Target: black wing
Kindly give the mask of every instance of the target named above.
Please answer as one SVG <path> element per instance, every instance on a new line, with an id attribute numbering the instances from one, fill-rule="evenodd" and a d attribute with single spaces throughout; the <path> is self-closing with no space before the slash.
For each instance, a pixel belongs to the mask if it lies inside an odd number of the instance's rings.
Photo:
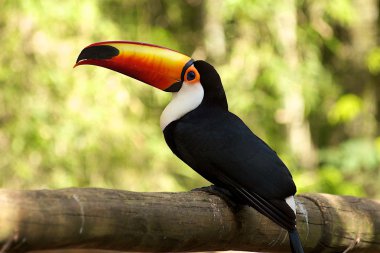
<path id="1" fill-rule="evenodd" d="M 237 194 L 247 203 L 283 227 L 289 230 L 295 227 L 295 214 L 285 201 L 286 198 L 295 194 L 296 188 L 289 171 L 277 155 L 268 145 L 255 135 L 251 131 L 238 117 L 231 113 L 220 110 L 207 113 L 197 109 L 179 120 L 170 124 L 164 132 L 167 143 L 176 155 L 201 175 L 214 184 L 225 187 Z"/>

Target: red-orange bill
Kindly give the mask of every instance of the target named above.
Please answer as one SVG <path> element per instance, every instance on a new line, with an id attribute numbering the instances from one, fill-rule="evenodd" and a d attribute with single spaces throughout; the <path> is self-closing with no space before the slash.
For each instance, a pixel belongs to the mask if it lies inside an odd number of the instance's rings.
<path id="1" fill-rule="evenodd" d="M 121 73 L 141 81 L 162 90 L 171 91 L 176 91 L 170 87 L 181 82 L 183 73 L 192 63 L 192 58 L 167 48 L 149 44 L 125 41 L 110 41 L 104 42 L 94 43 L 83 49 L 78 58 L 75 67 L 79 65 L 95 65 L 110 69 Z"/>

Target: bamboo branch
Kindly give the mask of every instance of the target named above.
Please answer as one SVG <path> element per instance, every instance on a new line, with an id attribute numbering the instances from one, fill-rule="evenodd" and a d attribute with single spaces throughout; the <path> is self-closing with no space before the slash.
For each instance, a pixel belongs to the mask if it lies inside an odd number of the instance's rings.
<path id="1" fill-rule="evenodd" d="M 73 189 L 58 190 L 34 190 L 28 191 L 0 190 L 0 252 L 23 252 L 33 250 L 71 248 L 104 249 L 145 252 L 154 251 L 168 252 L 230 250 L 286 252 L 289 248 L 287 232 L 250 207 L 243 207 L 238 210 L 231 210 L 220 197 L 197 191 L 178 193 L 140 193 L 116 190 L 87 188 Z M 355 252 L 380 252 L 380 201 L 352 197 L 323 194 L 305 194 L 297 197 L 298 222 L 297 226 L 306 252 L 342 252 L 353 248 Z"/>

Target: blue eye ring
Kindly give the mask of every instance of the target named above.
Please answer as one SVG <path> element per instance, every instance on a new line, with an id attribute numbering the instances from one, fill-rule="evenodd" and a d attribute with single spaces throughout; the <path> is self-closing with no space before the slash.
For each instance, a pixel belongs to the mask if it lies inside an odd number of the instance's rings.
<path id="1" fill-rule="evenodd" d="M 192 71 L 187 72 L 186 77 L 187 80 L 190 81 L 194 80 L 196 77 L 196 76 L 195 72 L 191 70 Z"/>

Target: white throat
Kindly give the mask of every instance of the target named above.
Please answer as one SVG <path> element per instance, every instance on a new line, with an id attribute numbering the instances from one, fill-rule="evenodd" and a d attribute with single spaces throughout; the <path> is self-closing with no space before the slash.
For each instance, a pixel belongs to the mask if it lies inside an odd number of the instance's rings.
<path id="1" fill-rule="evenodd" d="M 161 115 L 160 122 L 161 129 L 163 130 L 172 122 L 179 119 L 186 114 L 191 111 L 198 107 L 201 103 L 203 99 L 204 95 L 204 90 L 201 84 L 202 83 L 188 84 L 184 81 L 181 88 L 177 93 L 173 93 L 173 97 L 171 101 L 164 110 Z"/>

